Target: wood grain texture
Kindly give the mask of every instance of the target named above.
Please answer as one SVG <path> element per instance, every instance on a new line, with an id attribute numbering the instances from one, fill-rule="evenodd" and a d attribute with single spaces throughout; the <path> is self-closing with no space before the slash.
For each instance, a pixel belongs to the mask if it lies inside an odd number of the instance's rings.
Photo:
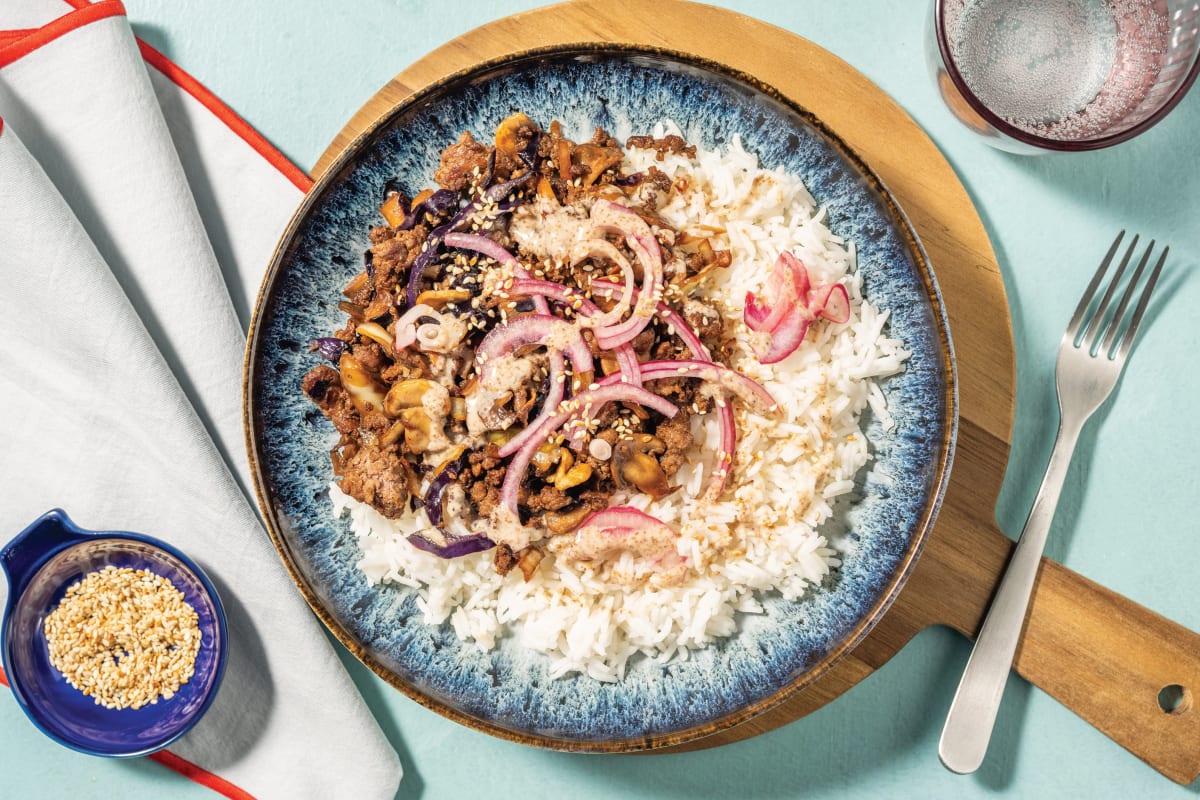
<path id="1" fill-rule="evenodd" d="M 696 749 L 740 740 L 794 720 L 830 702 L 884 664 L 920 630 L 935 623 L 974 637 L 1013 546 L 993 519 L 1011 441 L 1015 378 L 1013 339 L 1003 281 L 984 227 L 961 182 L 933 143 L 907 114 L 864 76 L 832 54 L 791 33 L 733 12 L 675 0 L 577 0 L 501 19 L 443 45 L 400 73 L 367 103 L 340 132 L 313 169 L 318 177 L 358 136 L 416 90 L 483 61 L 535 47 L 601 41 L 661 47 L 699 55 L 753 75 L 818 116 L 870 165 L 894 194 L 920 236 L 938 278 L 948 312 L 957 359 L 961 423 L 951 480 L 936 526 L 904 590 L 868 637 L 811 687 L 748 722 L 672 750 Z M 1188 784 L 1200 774 L 1200 715 L 1187 700 L 1175 714 L 1160 710 L 1157 698 L 1161 688 L 1174 683 L 1200 691 L 1200 637 L 1049 560 L 1044 560 L 1016 663 L 1018 672 L 1172 780 Z"/>

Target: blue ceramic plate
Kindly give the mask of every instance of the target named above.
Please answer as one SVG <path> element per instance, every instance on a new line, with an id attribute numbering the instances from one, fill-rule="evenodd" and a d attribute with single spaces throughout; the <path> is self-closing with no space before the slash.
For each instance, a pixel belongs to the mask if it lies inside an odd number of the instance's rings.
<path id="1" fill-rule="evenodd" d="M 283 237 L 260 294 L 247 360 L 246 423 L 259 494 L 272 537 L 295 580 L 324 623 L 370 668 L 419 702 L 470 726 L 517 741 L 571 750 L 625 751 L 673 745 L 745 721 L 808 685 L 861 639 L 885 611 L 902 584 L 931 527 L 947 480 L 956 424 L 953 362 L 945 313 L 931 272 L 913 230 L 875 175 L 822 123 L 748 76 L 683 54 L 603 46 L 534 51 L 478 66 L 419 92 L 352 144 L 312 190 Z M 361 555 L 347 521 L 333 515 L 326 489 L 331 477 L 328 453 L 334 430 L 300 391 L 301 377 L 319 361 L 305 343 L 341 327 L 340 290 L 359 269 L 386 181 L 396 176 L 410 195 L 431 184 L 441 149 L 465 130 L 487 142 L 500 120 L 519 109 L 544 125 L 557 118 L 576 140 L 587 139 L 598 124 L 622 140 L 668 117 L 680 124 L 689 140 L 709 148 L 726 145 L 736 132 L 765 165 L 798 174 L 827 212 L 832 232 L 856 243 L 866 296 L 891 312 L 891 330 L 913 353 L 905 372 L 882 385 L 898 425 L 888 434 L 875 422 L 868 429 L 878 467 L 862 479 L 861 499 L 846 516 L 848 549 L 841 569 L 816 595 L 797 603 L 766 597 L 767 614 L 741 618 L 737 635 L 667 666 L 635 658 L 624 681 L 607 685 L 579 676 L 550 680 L 545 658 L 505 641 L 489 654 L 459 642 L 447 624 L 437 628 L 423 623 L 412 591 L 401 587 L 371 588 L 354 565 Z"/>

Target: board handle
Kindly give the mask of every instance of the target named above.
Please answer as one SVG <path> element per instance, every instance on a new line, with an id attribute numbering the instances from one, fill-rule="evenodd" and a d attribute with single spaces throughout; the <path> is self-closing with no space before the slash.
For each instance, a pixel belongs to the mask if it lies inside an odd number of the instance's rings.
<path id="1" fill-rule="evenodd" d="M 1190 785 L 1200 774 L 1200 691 L 1200 635 L 1048 559 L 1040 569 L 1037 591 L 1015 661 L 1017 672 L 1175 782 Z"/>
<path id="2" fill-rule="evenodd" d="M 1179 784 L 1191 784 L 1200 774 L 1200 635 L 1050 560 L 1043 557 L 1014 665 L 1018 673 L 1161 773 Z M 996 528 L 970 527 L 957 530 L 952 552 L 930 552 L 933 562 L 948 556 L 962 574 L 966 554 L 974 552 L 973 569 L 982 573 L 976 586 L 995 587 L 1014 544 Z M 957 604 L 957 613 L 941 621 L 973 640 L 983 622 L 989 593 L 986 589 L 969 602 Z"/>

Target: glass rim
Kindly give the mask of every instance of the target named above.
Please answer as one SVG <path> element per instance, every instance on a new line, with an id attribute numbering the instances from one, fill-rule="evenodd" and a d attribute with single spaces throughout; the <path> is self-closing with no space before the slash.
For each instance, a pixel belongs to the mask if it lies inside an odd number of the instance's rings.
<path id="1" fill-rule="evenodd" d="M 1188 72 L 1174 92 L 1155 111 L 1139 122 L 1124 130 L 1095 138 L 1074 140 L 1054 139 L 1031 133 L 1010 123 L 988 108 L 967 85 L 950 52 L 950 47 L 944 24 L 944 7 L 947 0 L 934 0 L 934 25 L 940 57 L 947 74 L 962 98 L 979 116 L 998 132 L 1021 143 L 1044 149 L 1071 152 L 1098 150 L 1127 141 L 1148 130 L 1160 121 L 1182 100 L 1200 73 L 1200 52 L 1195 56 Z"/>

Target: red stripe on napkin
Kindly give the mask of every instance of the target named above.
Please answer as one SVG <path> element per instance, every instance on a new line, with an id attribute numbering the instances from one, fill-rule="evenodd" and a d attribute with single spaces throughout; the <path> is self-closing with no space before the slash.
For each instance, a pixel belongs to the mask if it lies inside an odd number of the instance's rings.
<path id="1" fill-rule="evenodd" d="M 12 30 L 0 31 L 0 48 L 3 48 L 34 33 L 36 29 L 20 29 Z"/>
<path id="2" fill-rule="evenodd" d="M 138 37 L 137 41 L 145 61 L 158 70 L 188 93 L 224 123 L 299 189 L 306 193 L 313 183 L 310 177 L 297 167 L 258 132 L 202 84 L 160 52 Z M 109 0 L 93 5 L 87 0 L 65 0 L 66 3 L 78 10 L 98 7 L 114 0 Z"/>
<path id="3" fill-rule="evenodd" d="M 164 55 L 139 38 L 138 45 L 146 62 L 160 71 L 169 79 L 189 94 L 223 122 L 300 190 L 305 193 L 314 182 L 251 126 L 198 81 Z"/>
<path id="4" fill-rule="evenodd" d="M 252 795 L 224 779 L 168 751 L 160 751 L 147 756 L 152 760 L 161 765 L 232 800 L 256 800 Z M 0 685 L 8 686 L 7 677 L 2 667 L 0 670 Z"/>
<path id="5" fill-rule="evenodd" d="M 150 759 L 178 773 L 183 776 L 212 790 L 231 800 L 255 800 L 254 796 L 222 778 L 168 751 L 160 751 L 149 755 Z"/>
<path id="6" fill-rule="evenodd" d="M 0 67 L 6 66 L 54 40 L 89 23 L 109 17 L 126 15 L 125 9 L 120 0 L 104 0 L 93 5 L 87 4 L 77 6 L 77 10 L 67 14 L 6 44 L 0 39 Z"/>

